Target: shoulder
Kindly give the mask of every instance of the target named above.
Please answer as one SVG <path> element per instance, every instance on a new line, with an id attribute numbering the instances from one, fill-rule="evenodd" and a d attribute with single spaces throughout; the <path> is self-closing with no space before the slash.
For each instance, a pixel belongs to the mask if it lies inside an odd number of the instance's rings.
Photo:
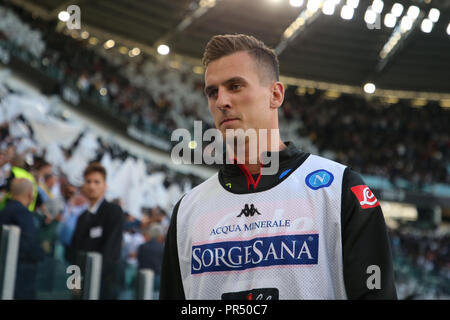
<path id="1" fill-rule="evenodd" d="M 22 228 L 33 223 L 33 213 L 31 212 L 25 207 L 21 204 L 17 202 L 10 201 L 4 209 L 4 210 L 0 212 L 0 224 L 17 224 Z"/>
<path id="2" fill-rule="evenodd" d="M 16 201 L 9 200 L 2 213 L 4 213 L 16 215 L 30 215 L 32 214 L 25 206 L 20 203 Z"/>
<path id="3" fill-rule="evenodd" d="M 121 207 L 118 205 L 114 203 L 110 202 L 105 199 L 100 206 L 99 209 L 103 209 L 107 208 L 108 209 L 112 209 L 116 211 L 117 210 L 121 210 Z"/>
<path id="4" fill-rule="evenodd" d="M 146 242 L 141 245 L 142 249 L 145 250 L 150 251 L 148 250 L 153 250 L 156 246 L 155 247 L 155 243 L 154 239 L 150 239 L 152 240 Z"/>
<path id="5" fill-rule="evenodd" d="M 339 181 L 343 178 L 344 172 L 347 168 L 347 166 L 333 160 L 320 156 L 311 154 L 302 164 L 296 171 L 300 174 L 307 174 L 307 179 L 313 179 L 318 176 L 323 178 L 324 176 L 331 177 L 331 181 L 336 179 Z"/>
<path id="6" fill-rule="evenodd" d="M 82 223 L 85 219 L 88 213 L 87 209 L 86 209 L 84 210 L 83 210 L 78 214 L 77 223 L 78 224 Z"/>
<path id="7" fill-rule="evenodd" d="M 0 223 L 8 223 L 10 218 L 13 211 L 10 205 L 7 203 L 3 209 L 4 210 L 0 210 Z"/>
<path id="8" fill-rule="evenodd" d="M 214 185 L 218 185 L 218 173 L 215 173 L 209 178 L 195 187 L 187 193 L 187 195 L 191 193 L 200 192 L 206 190 Z"/>
<path id="9" fill-rule="evenodd" d="M 362 184 L 364 184 L 364 182 L 363 178 L 361 174 L 355 171 L 350 167 L 347 167 L 344 173 L 344 183 L 349 186 L 354 186 Z"/>
<path id="10" fill-rule="evenodd" d="M 362 192 L 368 192 L 372 193 L 368 185 L 364 180 L 363 175 L 349 167 L 347 167 L 344 173 L 343 180 L 342 189 L 343 187 L 343 194 L 347 193 L 353 195 L 352 198 L 356 195 Z"/>
<path id="11" fill-rule="evenodd" d="M 316 155 L 311 154 L 300 167 L 296 170 L 296 174 L 303 179 L 305 179 L 306 185 L 312 189 L 315 190 L 323 188 L 331 192 L 330 190 L 335 190 L 335 192 L 339 192 L 344 179 L 345 173 L 348 167 L 345 165 L 330 159 Z"/>
<path id="12" fill-rule="evenodd" d="M 191 203 L 194 202 L 200 201 L 203 199 L 211 197 L 211 194 L 222 188 L 219 182 L 218 173 L 216 173 L 206 180 L 189 191 L 181 198 L 178 204 L 180 206 L 187 202 Z"/>
<path id="13" fill-rule="evenodd" d="M 99 210 L 103 211 L 108 212 L 108 214 L 113 216 L 116 217 L 121 217 L 123 216 L 123 212 L 121 207 L 119 205 L 109 202 L 106 200 L 105 199 L 99 208 Z"/>
<path id="14" fill-rule="evenodd" d="M 344 175 L 342 189 L 342 202 L 341 206 L 342 210 L 342 216 L 344 225 L 346 225 L 349 220 L 356 217 L 360 220 L 372 216 L 367 213 L 376 212 L 382 212 L 380 204 L 376 196 L 364 180 L 361 174 L 350 168 L 346 168 Z M 361 213 L 365 213 L 364 215 L 356 213 Z"/>
<path id="15" fill-rule="evenodd" d="M 311 165 L 314 166 L 322 166 L 330 168 L 336 168 L 345 169 L 347 166 L 334 160 L 317 155 L 313 154 L 312 154 L 305 160 L 305 164 Z"/>
<path id="16" fill-rule="evenodd" d="M 351 167 L 347 167 L 344 172 L 343 178 L 342 187 L 343 202 L 353 202 L 358 199 L 355 197 L 357 193 L 361 187 L 367 187 L 365 183 L 361 174 L 355 171 Z"/>

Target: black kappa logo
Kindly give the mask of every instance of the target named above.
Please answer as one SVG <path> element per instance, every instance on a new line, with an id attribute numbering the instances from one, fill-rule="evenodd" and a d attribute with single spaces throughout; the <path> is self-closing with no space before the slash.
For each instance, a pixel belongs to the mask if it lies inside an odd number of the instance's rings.
<path id="1" fill-rule="evenodd" d="M 255 208 L 253 204 L 250 205 L 250 208 L 248 204 L 245 204 L 244 208 L 242 209 L 240 214 L 236 217 L 241 217 L 243 214 L 246 218 L 247 217 L 251 216 L 252 217 L 256 214 L 261 215 L 261 213 Z"/>

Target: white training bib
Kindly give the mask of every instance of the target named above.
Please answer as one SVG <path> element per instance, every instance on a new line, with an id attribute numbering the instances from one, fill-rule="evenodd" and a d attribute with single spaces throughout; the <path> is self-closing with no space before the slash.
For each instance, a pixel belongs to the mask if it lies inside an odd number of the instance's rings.
<path id="1" fill-rule="evenodd" d="M 343 175 L 346 167 L 338 163 L 318 156 L 310 155 L 301 166 L 294 171 L 283 181 L 269 190 L 246 194 L 235 194 L 228 191 L 220 184 L 217 174 L 192 190 L 183 198 L 179 206 L 177 218 L 177 243 L 181 275 L 186 299 L 221 299 L 228 295 L 257 289 L 262 292 L 276 293 L 278 299 L 346 299 L 343 277 L 341 231 L 341 200 Z M 260 297 L 272 298 L 271 294 L 265 295 Z"/>

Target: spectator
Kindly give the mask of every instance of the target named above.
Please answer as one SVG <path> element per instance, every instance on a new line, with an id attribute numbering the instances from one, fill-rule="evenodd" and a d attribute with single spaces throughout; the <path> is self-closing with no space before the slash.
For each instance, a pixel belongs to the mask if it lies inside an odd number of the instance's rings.
<path id="1" fill-rule="evenodd" d="M 137 267 L 137 251 L 139 246 L 145 242 L 145 240 L 144 236 L 133 227 L 133 228 L 129 229 L 124 232 L 124 249 L 125 257 L 127 265 Z"/>
<path id="2" fill-rule="evenodd" d="M 35 299 L 36 291 L 35 293 L 37 262 L 43 258 L 41 249 L 38 240 L 38 231 L 34 225 L 33 214 L 27 208 L 34 198 L 32 182 L 24 178 L 17 178 L 12 180 L 10 189 L 11 197 L 7 202 L 5 208 L 0 213 L 0 225 L 17 225 L 20 229 L 20 240 L 15 289 L 15 299 Z"/>
<path id="3" fill-rule="evenodd" d="M 64 203 L 64 207 L 62 213 L 61 221 L 58 227 L 59 240 L 64 248 L 64 252 L 66 260 L 68 261 L 68 248 L 71 242 L 74 231 L 79 217 L 88 207 L 87 200 L 84 195 L 78 193 L 78 188 L 65 177 L 63 177 L 60 182 L 61 194 L 63 198 Z"/>
<path id="4" fill-rule="evenodd" d="M 0 146 L 0 190 L 1 190 L 5 191 L 7 186 L 7 179 L 8 179 L 11 168 L 10 160 L 14 153 L 14 148 L 11 144 L 11 146 L 3 145 L 4 146 Z"/>
<path id="5" fill-rule="evenodd" d="M 159 292 L 159 288 L 161 269 L 162 262 L 164 249 L 164 243 L 165 239 L 164 236 L 163 229 L 159 223 L 152 223 L 149 227 L 144 230 L 144 237 L 146 242 L 139 247 L 138 252 L 138 261 L 139 269 L 152 269 L 155 273 L 155 286 L 154 290 Z"/>
<path id="6" fill-rule="evenodd" d="M 17 154 L 12 157 L 11 164 L 11 172 L 8 181 L 11 181 L 16 178 L 24 178 L 32 182 L 33 188 L 33 197 L 32 201 L 28 204 L 28 209 L 33 212 L 35 210 L 38 197 L 38 186 L 35 177 L 30 172 L 26 170 L 27 165 L 23 156 Z M 7 182 L 7 189 L 10 189 L 10 184 L 11 183 Z M 4 202 L 9 196 L 8 195 L 4 198 Z M 0 207 L 1 210 L 1 204 Z"/>
<path id="7" fill-rule="evenodd" d="M 38 191 L 44 203 L 49 199 L 54 197 L 52 190 L 57 183 L 57 179 L 56 175 L 53 174 L 51 164 L 47 163 L 44 163 L 39 167 L 38 172 L 39 173 L 38 182 L 39 186 Z"/>
<path id="8" fill-rule="evenodd" d="M 408 188 L 421 190 L 429 183 L 450 183 L 448 170 L 450 138 L 447 130 L 450 112 L 432 103 L 420 109 L 412 108 L 401 101 L 389 106 L 373 98 L 370 102 L 358 97 L 344 95 L 330 102 L 320 90 L 303 95 L 294 93 L 299 88 L 291 87 L 286 92 L 286 98 L 280 116 L 280 128 L 290 131 L 289 139 L 309 152 L 321 154 L 332 154 L 332 159 L 350 166 L 360 173 L 387 177 L 394 186 L 402 186 L 402 179 L 409 181 Z M 212 119 L 205 116 L 206 101 L 203 95 L 203 82 L 189 72 L 174 69 L 163 63 L 158 63 L 150 56 L 140 55 L 139 59 L 129 60 L 121 55 L 116 56 L 113 49 L 103 52 L 90 47 L 85 40 L 77 40 L 58 32 L 51 27 L 51 23 L 36 19 L 13 4 L 7 14 L 19 15 L 24 25 L 30 24 L 42 34 L 42 58 L 31 62 L 51 75 L 65 87 L 70 86 L 85 98 L 95 102 L 106 103 L 113 113 L 139 129 L 167 138 L 174 129 L 179 127 L 190 129 L 194 120 L 203 119 L 206 128 L 213 127 Z M 20 26 L 6 31 L 7 43 L 16 43 L 17 52 L 11 49 L 13 55 L 22 56 L 24 51 L 31 51 L 27 42 L 17 45 L 17 40 L 8 32 L 24 28 Z M 369 150 L 378 150 L 375 155 Z"/>
<path id="9" fill-rule="evenodd" d="M 389 231 L 392 243 L 394 260 L 395 260 L 394 266 L 396 273 L 396 281 L 398 284 L 399 297 L 403 299 L 436 299 L 440 298 L 447 299 L 450 297 L 450 261 L 449 257 L 450 239 L 447 232 L 438 232 L 424 229 L 417 226 L 410 226 L 402 224 L 397 228 Z"/>
<path id="10" fill-rule="evenodd" d="M 100 294 L 100 299 L 116 299 L 118 294 L 118 276 L 116 267 L 119 263 L 120 259 L 124 215 L 120 207 L 105 200 L 104 197 L 106 190 L 106 171 L 102 165 L 98 163 L 93 163 L 88 166 L 84 172 L 85 183 L 83 187 L 83 190 L 88 200 L 89 207 L 78 219 L 74 234 L 69 247 L 69 261 L 73 264 L 83 265 L 78 258 L 79 254 L 92 251 L 97 252 L 102 254 L 102 274 Z"/>
<path id="11" fill-rule="evenodd" d="M 54 243 L 56 239 L 56 232 L 61 216 L 63 208 L 62 200 L 56 197 L 52 191 L 52 190 L 57 184 L 57 178 L 52 171 L 52 165 L 44 161 L 39 161 L 39 158 L 35 163 L 34 167 L 38 174 L 37 180 L 38 182 L 38 200 L 36 204 L 38 208 L 37 212 L 41 213 L 40 240 L 45 253 L 49 256 L 52 256 L 54 251 Z"/>
<path id="12" fill-rule="evenodd" d="M 374 98 L 368 101 L 358 97 L 343 95 L 335 100 L 326 100 L 321 90 L 303 95 L 294 92 L 297 88 L 291 86 L 286 92 L 286 100 L 280 111 L 280 129 L 289 129 L 293 139 L 303 148 L 318 148 L 320 153 L 336 153 L 334 159 L 365 173 L 389 178 L 392 185 L 404 188 L 405 184 L 397 181 L 404 179 L 408 181 L 407 188 L 418 188 L 429 182 L 450 183 L 450 175 L 448 169 L 450 145 L 448 130 L 450 112 L 431 103 L 423 108 L 411 108 L 402 101 L 388 106 Z M 14 20 L 20 24 L 29 24 L 33 29 L 41 32 L 45 51 L 37 58 L 26 53 L 32 42 L 22 43 L 16 52 L 10 44 L 20 38 L 8 33 L 0 34 L 0 45 L 16 57 L 51 76 L 63 86 L 72 86 L 84 98 L 96 102 L 101 88 L 107 89 L 105 98 L 112 112 L 141 129 L 164 136 L 164 132 L 191 125 L 194 119 L 207 120 L 204 115 L 203 79 L 196 81 L 194 89 L 188 86 L 194 80 L 190 71 L 175 70 L 142 54 L 142 62 L 126 57 L 112 66 L 110 57 L 114 55 L 113 50 L 103 51 L 87 45 L 86 41 L 75 40 L 57 31 L 52 23 L 37 18 L 33 19 L 30 14 L 10 3 L 1 5 L 8 7 L 9 15 L 14 12 L 21 18 Z M 449 253 L 449 236 L 439 237 L 425 236 L 412 230 L 396 230 L 393 248 L 394 256 L 406 256 L 412 265 L 425 274 L 436 272 L 441 276 L 438 281 L 443 288 L 450 278 Z M 67 183 L 67 195 L 63 195 L 65 206 L 59 232 L 61 242 L 66 248 L 70 243 L 78 218 L 88 206 L 87 201 L 74 184 Z M 11 171 L 11 162 L 16 149 L 20 151 L 20 139 L 14 133 L 17 120 L 21 125 L 25 122 L 23 114 L 8 122 L 0 123 L 0 157 L 0 185 L 5 182 Z M 112 160 L 125 160 L 129 155 L 116 144 L 108 143 L 96 159 L 101 161 L 103 154 L 110 155 Z M 10 107 L 13 112 L 19 108 L 15 103 L 8 105 L 2 92 L 18 95 L 12 87 L 2 91 L 0 83 L 0 109 Z M 150 209 L 148 215 L 143 215 L 141 224 L 147 226 L 158 221 L 157 209 Z M 154 166 L 149 170 L 152 174 L 159 171 L 168 176 L 167 168 Z M 67 147 L 67 162 L 76 149 L 76 145 Z M 171 183 L 180 184 L 181 179 L 177 177 L 164 185 L 164 193 Z M 158 199 L 147 205 L 155 208 L 161 197 L 149 192 Z M 195 185 L 200 183 L 200 177 L 188 177 Z M 137 223 L 130 216 L 128 230 Z M 11 32 L 22 29 L 21 25 L 10 28 Z M 167 224 L 168 218 L 164 217 L 161 224 Z M 77 171 L 68 165 L 70 172 Z M 51 273 L 50 269 L 42 269 L 47 273 Z M 369 150 L 378 150 L 376 155 Z M 61 183 L 61 194 L 65 188 Z M 0 118 L 8 112 L 1 112 Z M 432 271 L 425 272 L 426 267 Z"/>
<path id="13" fill-rule="evenodd" d="M 145 242 L 144 236 L 140 233 L 136 227 L 132 227 L 124 232 L 123 237 L 123 248 L 124 264 L 123 268 L 124 284 L 124 290 L 127 294 L 123 298 L 134 298 L 133 296 L 134 290 L 130 289 L 136 285 L 137 281 L 136 274 L 137 276 L 138 262 L 138 258 L 137 260 L 139 246 Z"/>
<path id="14" fill-rule="evenodd" d="M 45 253 L 50 256 L 53 256 L 54 251 L 55 241 L 57 238 L 57 231 L 59 224 L 61 220 L 64 207 L 63 201 L 59 198 L 51 198 L 44 203 L 46 204 L 42 207 L 45 211 L 45 214 L 42 220 L 40 236 L 40 240 Z"/>

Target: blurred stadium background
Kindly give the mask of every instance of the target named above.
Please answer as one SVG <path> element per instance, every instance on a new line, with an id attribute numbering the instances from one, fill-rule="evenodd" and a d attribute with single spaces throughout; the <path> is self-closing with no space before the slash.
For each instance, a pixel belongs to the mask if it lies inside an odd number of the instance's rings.
<path id="1" fill-rule="evenodd" d="M 203 68 L 200 61 L 206 43 L 214 34 L 247 33 L 261 39 L 279 53 L 281 78 L 287 89 L 285 102 L 280 111 L 280 126 L 283 139 L 293 141 L 303 150 L 334 159 L 358 170 L 381 202 L 391 238 L 399 299 L 450 299 L 450 1 L 442 0 L 339 0 L 95 0 L 0 0 L 0 184 L 5 182 L 15 157 L 20 154 L 39 183 L 47 209 L 34 212 L 45 257 L 38 265 L 37 299 L 70 299 L 63 248 L 69 234 L 63 208 L 83 204 L 78 195 L 64 199 L 64 188 L 68 183 L 78 188 L 82 185 L 82 172 L 90 161 L 99 160 L 108 170 L 108 199 L 121 204 L 127 215 L 123 243 L 121 299 L 135 299 L 138 246 L 144 242 L 143 231 L 156 223 L 165 233 L 173 206 L 183 194 L 210 176 L 217 168 L 200 165 L 176 165 L 170 161 L 171 132 L 177 128 L 193 129 L 194 120 L 202 120 L 204 130 L 214 126 L 203 93 Z M 80 7 L 79 25 L 68 8 L 71 4 Z M 201 141 L 190 143 L 192 153 L 201 152 Z"/>

